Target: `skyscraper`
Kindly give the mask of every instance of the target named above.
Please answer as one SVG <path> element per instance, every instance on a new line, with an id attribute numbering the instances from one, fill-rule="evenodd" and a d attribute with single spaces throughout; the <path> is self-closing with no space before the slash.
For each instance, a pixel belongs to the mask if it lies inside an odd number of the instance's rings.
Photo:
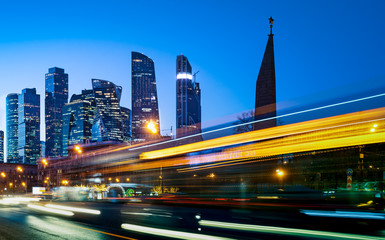
<path id="1" fill-rule="evenodd" d="M 21 94 L 19 94 L 18 100 L 19 104 L 18 111 L 18 120 L 19 124 L 18 131 L 18 137 L 19 155 L 21 163 L 26 164 L 36 164 L 36 162 L 40 156 L 40 95 L 36 94 L 36 88 L 27 89 L 23 89 Z"/>
<path id="2" fill-rule="evenodd" d="M 40 149 L 41 153 L 41 157 L 44 158 L 45 158 L 45 141 L 40 141 L 40 144 L 41 148 Z"/>
<path id="3" fill-rule="evenodd" d="M 178 55 L 176 63 L 176 79 L 177 77 L 176 87 L 176 138 L 201 132 L 201 91 L 199 87 L 199 83 L 193 81 L 192 68 L 186 56 Z"/>
<path id="4" fill-rule="evenodd" d="M 92 79 L 92 83 L 96 106 L 96 114 L 93 122 L 92 131 L 92 140 L 100 142 L 101 141 L 114 141 L 123 142 L 123 127 L 121 111 L 120 106 L 120 102 L 122 90 L 122 86 L 118 86 L 111 82 L 104 80 L 96 79 Z"/>
<path id="5" fill-rule="evenodd" d="M 159 125 L 160 127 L 159 118 L 158 103 L 156 83 L 154 63 L 153 60 L 143 54 L 136 52 L 132 52 L 132 135 L 134 140 L 141 141 L 148 139 L 159 138 Z M 156 133 L 153 133 L 148 130 L 146 125 L 151 122 L 155 125 Z"/>
<path id="6" fill-rule="evenodd" d="M 131 138 L 131 113 L 130 109 L 123 107 L 121 107 L 122 120 L 123 128 L 123 132 L 124 142 L 130 142 Z"/>
<path id="7" fill-rule="evenodd" d="M 0 163 L 4 163 L 4 132 L 0 130 Z"/>
<path id="8" fill-rule="evenodd" d="M 269 120 L 265 121 L 258 122 L 254 124 L 254 130 L 272 127 L 276 126 L 276 119 L 274 117 L 276 117 L 276 85 L 275 74 L 274 51 L 273 38 L 272 29 L 274 20 L 270 16 L 269 20 L 270 24 L 270 32 L 267 44 L 261 65 L 257 80 L 256 87 L 256 94 L 254 118 L 255 120 L 259 120 L 269 118 L 274 118 Z"/>
<path id="9" fill-rule="evenodd" d="M 10 163 L 18 163 L 19 159 L 18 148 L 18 94 L 14 93 L 12 93 L 7 95 L 6 100 L 6 134 L 7 156 L 7 162 Z"/>
<path id="10" fill-rule="evenodd" d="M 57 157 L 61 156 L 62 152 L 62 111 L 63 107 L 68 101 L 68 74 L 66 74 L 62 68 L 55 67 L 49 68 L 49 72 L 45 76 L 45 113 L 46 135 L 46 157 Z"/>
<path id="11" fill-rule="evenodd" d="M 75 95 L 77 94 L 72 95 L 70 102 L 63 107 L 63 131 L 62 135 L 63 139 L 62 155 L 67 157 L 67 152 L 68 146 L 81 143 L 86 143 L 87 141 L 91 141 L 92 131 L 92 125 L 95 113 L 95 100 L 93 90 L 83 90 L 81 94 Z"/>

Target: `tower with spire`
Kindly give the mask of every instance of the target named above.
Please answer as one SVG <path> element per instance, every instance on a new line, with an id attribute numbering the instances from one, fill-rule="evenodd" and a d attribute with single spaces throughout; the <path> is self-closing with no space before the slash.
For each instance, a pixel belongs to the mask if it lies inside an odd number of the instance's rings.
<path id="1" fill-rule="evenodd" d="M 255 110 L 254 115 L 254 119 L 258 121 L 254 125 L 254 130 L 257 130 L 276 126 L 276 83 L 275 74 L 274 51 L 273 38 L 274 34 L 272 32 L 274 18 L 270 17 L 269 19 L 270 29 L 270 33 L 268 36 L 268 40 L 263 58 L 257 80 L 256 87 Z"/>

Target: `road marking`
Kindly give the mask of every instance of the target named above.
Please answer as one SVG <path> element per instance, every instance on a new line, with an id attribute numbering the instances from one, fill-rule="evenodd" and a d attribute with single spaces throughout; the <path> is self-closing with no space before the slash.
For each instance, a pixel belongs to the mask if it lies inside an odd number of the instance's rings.
<path id="1" fill-rule="evenodd" d="M 83 229 L 92 231 L 97 232 L 108 235 L 124 239 L 135 240 L 139 240 L 137 239 L 124 236 L 111 233 L 106 232 L 93 229 L 79 226 L 75 225 L 74 225 L 75 227 Z"/>

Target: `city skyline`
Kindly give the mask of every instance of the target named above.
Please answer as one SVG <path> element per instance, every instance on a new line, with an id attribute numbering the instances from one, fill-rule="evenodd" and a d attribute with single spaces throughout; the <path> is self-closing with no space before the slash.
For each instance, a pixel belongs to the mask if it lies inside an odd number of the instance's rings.
<path id="1" fill-rule="evenodd" d="M 120 27 L 137 30 L 139 34 L 133 35 L 122 30 L 113 34 L 106 26 L 112 26 L 118 19 L 114 17 L 102 24 L 103 36 L 97 34 L 95 26 L 75 12 L 73 20 L 63 22 L 58 19 L 52 22 L 67 30 L 65 35 L 58 33 L 47 35 L 24 35 L 29 31 L 20 31 L 16 34 L 11 34 L 14 29 L 24 29 L 21 23 L 9 16 L 12 21 L 5 28 L 3 33 L 5 37 L 0 41 L 0 50 L 3 54 L 0 58 L 1 71 L 0 76 L 5 85 L 0 91 L 0 129 L 5 131 L 5 98 L 7 94 L 15 92 L 19 93 L 22 89 L 35 87 L 40 95 L 44 96 L 44 76 L 47 68 L 57 66 L 65 69 L 70 76 L 69 94 L 79 94 L 81 90 L 90 88 L 90 79 L 95 78 L 107 79 L 123 87 L 121 106 L 130 108 L 130 55 L 131 51 L 142 52 L 154 60 L 156 69 L 161 129 L 166 129 L 175 126 L 175 56 L 182 54 L 188 56 L 195 69 L 200 71 L 198 78 L 203 90 L 202 99 L 202 123 L 225 116 L 238 113 L 253 108 L 255 95 L 254 88 L 269 29 L 267 19 L 270 15 L 276 20 L 274 28 L 276 53 L 277 91 L 277 102 L 295 99 L 299 96 L 309 95 L 337 87 L 350 86 L 352 91 L 357 91 L 353 83 L 360 82 L 365 84 L 367 79 L 381 79 L 385 75 L 379 66 L 384 62 L 384 49 L 380 42 L 384 22 L 378 11 L 383 7 L 383 3 L 377 2 L 372 6 L 351 2 L 347 11 L 343 3 L 333 4 L 329 3 L 319 6 L 307 3 L 297 10 L 285 3 L 278 9 L 273 9 L 271 4 L 244 1 L 243 4 L 226 2 L 219 8 L 224 15 L 216 14 L 211 17 L 205 15 L 215 3 L 210 1 L 200 10 L 194 2 L 184 4 L 196 14 L 203 14 L 202 18 L 185 22 L 187 28 L 192 30 L 182 34 L 189 35 L 181 41 L 171 31 L 180 24 L 171 21 L 173 15 L 169 17 L 161 15 L 156 9 L 170 8 L 170 12 L 179 9 L 170 3 L 155 3 L 148 8 L 156 16 L 164 16 L 160 22 L 134 23 L 139 25 L 134 27 L 128 20 L 135 18 L 136 13 L 129 17 L 122 17 Z M 40 33 L 50 25 L 37 13 L 45 8 L 40 5 L 32 5 L 32 11 L 26 14 L 35 25 L 34 29 Z M 226 104 L 226 108 L 216 109 L 219 102 L 211 93 L 221 94 L 220 100 Z M 80 32 L 78 28 L 70 29 L 77 21 L 88 26 Z M 59 14 L 69 9 L 73 13 L 69 4 L 58 10 Z M 102 11 L 102 5 L 95 4 L 93 10 Z M 14 74 L 21 64 L 26 70 Z M 129 7 L 139 12 L 140 7 L 134 4 Z M 248 86 L 243 88 L 236 85 L 239 81 Z M 108 5 L 105 10 L 120 10 Z M 151 34 L 144 27 L 156 30 Z M 328 18 L 318 12 L 328 12 Z M 322 52 L 313 46 L 323 46 Z M 156 29 L 160 26 L 167 26 L 161 31 Z M 45 128 L 43 123 L 41 128 L 43 137 Z M 128 5 L 122 4 L 121 9 L 127 9 Z M 157 34 L 160 38 L 152 38 L 153 34 Z M 92 13 L 88 9 L 84 15 Z M 344 12 L 344 17 L 340 17 L 340 12 Z M 357 27 L 363 30 L 357 32 Z"/>

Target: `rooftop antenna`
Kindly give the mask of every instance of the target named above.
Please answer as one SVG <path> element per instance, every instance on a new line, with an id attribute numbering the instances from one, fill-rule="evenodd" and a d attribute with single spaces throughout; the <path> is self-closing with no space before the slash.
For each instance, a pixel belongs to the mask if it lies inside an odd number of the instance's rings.
<path id="1" fill-rule="evenodd" d="M 193 74 L 194 83 L 195 85 L 196 80 L 196 76 L 200 71 L 199 70 Z"/>

